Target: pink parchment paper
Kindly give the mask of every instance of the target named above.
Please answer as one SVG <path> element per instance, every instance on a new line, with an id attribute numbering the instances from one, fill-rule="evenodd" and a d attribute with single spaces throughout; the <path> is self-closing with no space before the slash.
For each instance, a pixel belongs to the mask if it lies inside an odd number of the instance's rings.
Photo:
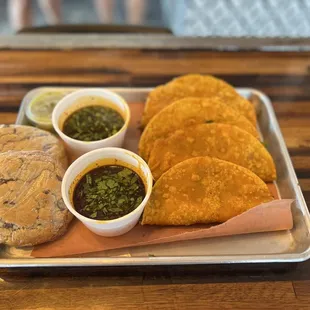
<path id="1" fill-rule="evenodd" d="M 73 221 L 67 233 L 56 241 L 36 246 L 32 252 L 32 257 L 55 257 L 75 255 L 101 251 L 147 245 L 205 238 L 243 234 L 285 230 L 290 230 L 293 226 L 293 220 L 291 210 L 292 199 L 282 199 L 259 205 L 242 214 L 231 219 L 222 224 L 211 226 L 201 225 L 173 227 L 147 226 L 138 225 L 125 235 L 109 238 L 96 235 L 86 228 L 82 223 L 77 220 Z"/>

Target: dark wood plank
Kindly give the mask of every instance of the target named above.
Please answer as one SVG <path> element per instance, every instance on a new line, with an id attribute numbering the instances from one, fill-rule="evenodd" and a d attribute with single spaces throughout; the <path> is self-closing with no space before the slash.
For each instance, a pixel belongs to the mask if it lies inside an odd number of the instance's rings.
<path id="1" fill-rule="evenodd" d="M 91 285 L 86 281 L 77 282 L 72 280 L 69 288 L 58 280 L 54 279 L 51 286 L 50 284 L 44 287 L 39 283 L 24 283 L 19 285 L 19 290 L 11 289 L 6 289 L 2 290 L 2 300 L 0 309 L 44 309 L 48 308 L 59 309 L 81 309 L 85 307 L 89 309 L 100 309 L 100 305 L 108 309 L 113 306 L 117 305 L 117 309 L 132 309 L 136 308 L 143 309 L 153 309 L 158 307 L 166 309 L 225 309 L 233 305 L 241 309 L 261 309 L 266 305 L 266 309 L 271 306 L 276 309 L 284 309 L 280 306 L 284 304 L 290 307 L 296 306 L 306 308 L 307 300 L 300 301 L 296 297 L 292 283 L 288 282 L 237 283 L 201 284 L 197 285 L 193 284 L 176 284 L 164 285 L 160 284 L 152 285 L 103 285 L 97 282 Z"/>
<path id="2" fill-rule="evenodd" d="M 17 115 L 16 113 L 0 113 L 0 123 L 3 124 L 10 124 L 15 123 L 15 122 Z"/>
<path id="3" fill-rule="evenodd" d="M 135 84 L 154 84 L 158 80 L 163 83 L 174 76 L 190 72 L 209 73 L 218 75 L 229 74 L 240 75 L 244 74 L 271 75 L 279 74 L 284 75 L 307 75 L 309 71 L 308 53 L 276 53 L 268 52 L 264 53 L 256 52 L 216 52 L 194 51 L 183 51 L 177 52 L 173 51 L 139 50 L 76 50 L 72 51 L 68 50 L 57 51 L 1 51 L 0 56 L 0 82 L 13 84 L 24 83 L 46 83 L 61 84 L 68 83 L 81 84 L 85 83 L 104 84 L 109 82 L 124 85 L 130 81 Z M 14 66 L 9 65 L 14 62 Z"/>
<path id="4" fill-rule="evenodd" d="M 296 296 L 299 300 L 309 301 L 310 289 L 310 281 L 294 281 L 293 284 L 294 289 Z"/>

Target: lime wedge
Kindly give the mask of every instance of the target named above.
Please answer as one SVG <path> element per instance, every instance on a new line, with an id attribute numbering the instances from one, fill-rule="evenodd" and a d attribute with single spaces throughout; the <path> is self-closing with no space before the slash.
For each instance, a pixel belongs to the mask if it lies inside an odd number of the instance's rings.
<path id="1" fill-rule="evenodd" d="M 53 110 L 56 105 L 63 97 L 69 93 L 68 91 L 48 91 L 39 94 L 32 99 L 26 108 L 26 115 L 30 122 L 31 122 L 38 127 L 45 129 L 52 129 L 52 114 Z"/>

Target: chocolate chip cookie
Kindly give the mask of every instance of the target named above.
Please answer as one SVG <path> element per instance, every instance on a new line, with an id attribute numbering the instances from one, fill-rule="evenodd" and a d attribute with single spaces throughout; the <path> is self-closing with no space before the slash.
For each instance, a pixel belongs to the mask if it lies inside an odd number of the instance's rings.
<path id="1" fill-rule="evenodd" d="M 68 166 L 68 161 L 63 144 L 57 137 L 50 133 L 46 131 L 33 127 L 29 126 L 17 125 L 0 125 L 0 153 L 8 151 L 43 151 L 50 155 L 58 161 L 59 161 L 65 170 Z"/>
<path id="2" fill-rule="evenodd" d="M 15 246 L 25 246 L 34 245 L 53 240 L 63 234 L 72 218 L 71 214 L 66 207 L 61 196 L 61 183 L 64 172 L 63 168 L 46 152 L 38 151 L 9 151 L 0 154 L 0 243 Z"/>

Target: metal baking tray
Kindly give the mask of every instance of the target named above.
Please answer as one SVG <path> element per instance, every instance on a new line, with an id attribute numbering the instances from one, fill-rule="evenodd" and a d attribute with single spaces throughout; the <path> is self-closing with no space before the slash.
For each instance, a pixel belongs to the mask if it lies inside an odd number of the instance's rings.
<path id="1" fill-rule="evenodd" d="M 113 266 L 136 265 L 167 265 L 200 264 L 266 263 L 299 262 L 306 260 L 310 257 L 310 219 L 308 210 L 297 179 L 284 141 L 269 98 L 257 90 L 246 88 L 241 88 L 236 91 L 254 103 L 257 111 L 259 128 L 262 136 L 275 161 L 278 174 L 277 184 L 281 198 L 293 198 L 295 201 L 292 206 L 294 222 L 294 228 L 289 231 L 258 233 L 178 242 L 174 243 L 116 250 L 71 257 L 59 258 L 30 258 L 31 248 L 21 249 L 10 247 L 2 247 L 0 253 L 0 267 L 32 267 L 55 266 Z M 124 97 L 134 110 L 135 104 L 144 102 L 150 88 L 109 88 Z M 28 124 L 23 108 L 39 91 L 56 89 L 54 87 L 32 89 L 23 99 L 17 119 L 16 124 Z M 77 88 L 65 88 L 68 90 Z"/>

